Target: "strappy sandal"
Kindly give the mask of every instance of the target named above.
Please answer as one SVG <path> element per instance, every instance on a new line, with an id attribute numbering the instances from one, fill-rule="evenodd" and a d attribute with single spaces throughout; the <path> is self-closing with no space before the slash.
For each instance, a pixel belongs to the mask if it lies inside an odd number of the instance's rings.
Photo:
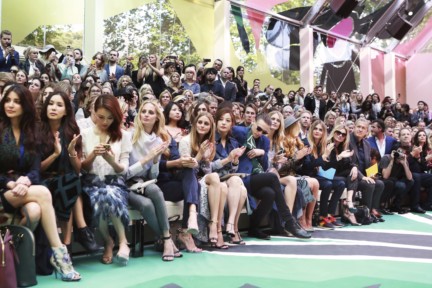
<path id="1" fill-rule="evenodd" d="M 170 254 L 163 254 L 162 256 L 162 260 L 165 262 L 169 262 L 174 260 L 175 256 L 176 255 Z M 171 236 L 167 236 L 169 237 L 164 237 L 161 239 L 165 241 L 163 242 L 169 241 L 167 240 L 171 240 Z"/>
<path id="2" fill-rule="evenodd" d="M 219 245 L 216 243 L 211 247 L 215 248 L 225 250 L 229 248 L 229 246 L 224 243 L 221 245 Z M 218 238 L 220 234 L 221 236 L 222 234 L 222 231 L 218 231 Z M 223 240 L 223 236 L 222 235 L 222 240 Z"/>
<path id="3" fill-rule="evenodd" d="M 174 258 L 179 258 L 183 257 L 183 255 L 175 245 L 175 243 L 171 240 L 173 248 L 174 254 Z"/>
<path id="4" fill-rule="evenodd" d="M 226 226 L 226 234 L 230 236 L 230 237 L 234 237 L 235 235 L 234 227 L 233 223 L 227 223 Z"/>
<path id="5" fill-rule="evenodd" d="M 104 254 L 102 256 L 100 260 L 102 264 L 108 265 L 113 263 L 113 255 L 112 251 L 114 247 L 114 242 L 111 240 L 109 244 L 105 244 Z M 105 254 L 107 245 L 109 245 L 111 250 L 111 256 L 106 256 Z"/>
<path id="6" fill-rule="evenodd" d="M 176 241 L 177 247 L 181 247 L 182 250 L 183 248 L 189 253 L 201 253 L 203 249 L 196 247 L 195 244 L 193 249 L 188 248 L 186 244 L 187 243 L 189 239 L 184 239 L 182 235 L 186 235 L 187 233 L 180 228 L 177 230 Z M 192 240 L 193 242 L 193 239 Z"/>
<path id="7" fill-rule="evenodd" d="M 239 240 L 235 241 L 236 240 L 232 240 L 228 243 L 232 244 L 239 245 L 245 245 L 246 243 L 242 238 L 240 233 L 238 232 L 240 231 L 237 231 L 235 232 Z M 236 236 L 232 236 L 233 239 Z"/>
<path id="8" fill-rule="evenodd" d="M 217 225 L 218 221 L 210 221 L 209 224 L 209 237 L 208 242 L 209 242 L 211 246 L 216 246 L 216 244 L 218 240 L 218 237 L 216 233 L 216 236 L 211 236 L 211 231 L 210 226 L 215 225 L 217 229 Z M 218 234 L 218 231 L 217 232 Z"/>

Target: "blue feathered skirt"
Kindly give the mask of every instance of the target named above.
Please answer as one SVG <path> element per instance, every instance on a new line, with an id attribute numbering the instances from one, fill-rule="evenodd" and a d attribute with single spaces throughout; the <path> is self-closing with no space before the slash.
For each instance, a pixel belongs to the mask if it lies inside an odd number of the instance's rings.
<path id="1" fill-rule="evenodd" d="M 93 216 L 96 224 L 99 222 L 100 217 L 105 220 L 108 220 L 112 217 L 119 218 L 125 227 L 128 227 L 129 222 L 128 203 L 128 195 L 129 191 L 127 186 L 125 184 L 124 180 L 121 176 L 113 175 L 106 175 L 104 180 L 101 180 L 97 175 L 91 174 L 82 175 L 82 191 L 89 196 L 93 210 Z"/>

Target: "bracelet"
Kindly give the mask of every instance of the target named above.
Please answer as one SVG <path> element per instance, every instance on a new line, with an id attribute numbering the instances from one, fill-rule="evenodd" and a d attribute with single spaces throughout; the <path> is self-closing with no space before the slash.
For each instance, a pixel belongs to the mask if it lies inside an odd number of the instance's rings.
<path id="1" fill-rule="evenodd" d="M 70 158 L 76 158 L 77 157 L 77 153 L 74 154 L 76 155 L 71 155 L 70 153 L 68 154 Z"/>

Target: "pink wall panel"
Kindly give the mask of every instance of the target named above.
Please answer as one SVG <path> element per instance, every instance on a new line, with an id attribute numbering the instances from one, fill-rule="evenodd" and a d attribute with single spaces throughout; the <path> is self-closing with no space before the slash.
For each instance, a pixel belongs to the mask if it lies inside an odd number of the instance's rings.
<path id="1" fill-rule="evenodd" d="M 384 54 L 380 52 L 374 52 L 374 54 L 372 58 L 372 80 L 373 90 L 380 95 L 381 101 L 384 97 L 385 86 L 384 75 Z"/>
<path id="2" fill-rule="evenodd" d="M 417 101 L 422 100 L 426 102 L 432 107 L 432 54 L 426 53 L 421 53 L 419 54 L 414 54 L 408 61 L 406 67 L 406 77 L 407 103 L 412 107 L 416 107 Z"/>

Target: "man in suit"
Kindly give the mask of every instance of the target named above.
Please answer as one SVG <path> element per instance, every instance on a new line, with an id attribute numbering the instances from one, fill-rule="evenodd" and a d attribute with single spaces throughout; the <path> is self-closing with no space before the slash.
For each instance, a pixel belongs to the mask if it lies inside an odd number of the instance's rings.
<path id="1" fill-rule="evenodd" d="M 109 54 L 109 63 L 105 65 L 105 69 L 109 78 L 110 81 L 116 82 L 118 81 L 120 77 L 124 75 L 124 69 L 120 66 L 117 63 L 119 55 L 118 51 L 112 50 Z"/>
<path id="2" fill-rule="evenodd" d="M 0 72 L 10 72 L 11 67 L 14 65 L 18 66 L 19 64 L 19 53 L 15 50 L 13 46 L 11 46 L 12 42 L 12 33 L 8 30 L 3 30 L 0 34 L 1 47 L 0 48 Z"/>
<path id="3" fill-rule="evenodd" d="M 321 99 L 322 91 L 323 93 L 322 86 L 317 86 L 314 88 L 314 92 L 313 94 L 309 94 L 305 97 L 304 102 L 304 107 L 308 110 L 316 117 L 324 121 L 324 117 L 326 112 L 326 105 L 325 101 Z"/>
<path id="4" fill-rule="evenodd" d="M 229 82 L 229 78 L 230 70 L 227 68 L 223 68 L 222 71 L 221 78 L 216 82 L 219 82 L 224 88 L 224 92 L 223 97 L 225 101 L 235 102 L 237 94 L 237 88 L 236 84 L 230 81 Z"/>
<path id="5" fill-rule="evenodd" d="M 393 145 L 398 141 L 395 138 L 388 136 L 385 135 L 385 125 L 383 120 L 381 119 L 377 119 L 372 121 L 371 128 L 371 132 L 372 136 L 367 139 L 370 144 L 371 148 L 372 148 L 380 152 L 381 158 L 382 156 L 391 154 Z"/>
<path id="6" fill-rule="evenodd" d="M 284 199 L 284 197 L 278 177 L 273 173 L 266 173 L 268 166 L 268 152 L 270 148 L 269 140 L 265 135 L 270 131 L 271 121 L 270 117 L 266 114 L 261 114 L 253 124 L 249 127 L 245 127 L 237 126 L 233 127 L 232 136 L 242 145 L 246 147 L 246 152 L 240 157 L 237 172 L 251 175 L 242 179 L 248 192 L 253 197 L 251 200 L 251 207 L 255 204 L 254 199 L 260 200 L 250 218 L 249 236 L 262 239 L 269 240 L 270 236 L 263 232 L 259 228 L 261 223 L 272 210 L 273 203 L 276 203 L 278 213 L 284 225 L 284 229 L 299 238 L 309 238 L 312 236 L 300 226 L 297 221 L 292 215 Z"/>
<path id="7" fill-rule="evenodd" d="M 359 180 L 358 190 L 362 191 L 362 202 L 370 209 L 371 215 L 373 215 L 377 218 L 376 221 L 385 221 L 381 218 L 382 214 L 378 212 L 380 205 L 381 198 L 384 188 L 384 183 L 380 180 L 365 176 L 367 168 L 371 167 L 371 148 L 370 144 L 366 139 L 369 123 L 367 119 L 360 118 L 355 123 L 354 131 L 350 136 L 350 150 L 354 151 L 352 158 L 354 163 L 357 165 L 357 172 L 351 170 L 351 173 L 358 173 L 357 177 Z"/>

